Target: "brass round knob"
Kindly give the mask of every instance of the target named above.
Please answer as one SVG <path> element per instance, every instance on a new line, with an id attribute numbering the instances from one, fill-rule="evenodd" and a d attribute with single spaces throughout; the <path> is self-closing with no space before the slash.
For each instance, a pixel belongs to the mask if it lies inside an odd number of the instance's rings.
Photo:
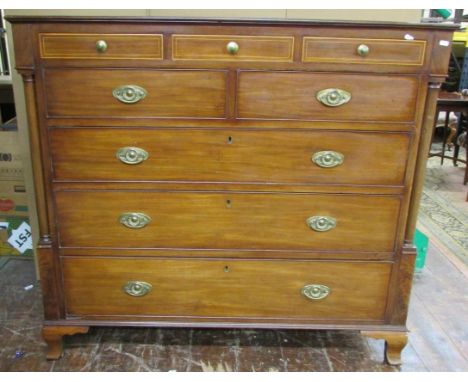
<path id="1" fill-rule="evenodd" d="M 107 45 L 106 41 L 102 40 L 98 40 L 96 43 L 96 50 L 101 53 L 105 52 L 107 49 Z"/>
<path id="2" fill-rule="evenodd" d="M 339 95 L 337 92 L 331 92 L 328 97 L 330 101 L 334 102 L 335 101 L 338 99 Z"/>
<path id="3" fill-rule="evenodd" d="M 362 44 L 357 47 L 357 52 L 359 56 L 364 57 L 368 56 L 369 52 L 370 52 L 370 48 L 366 45 L 364 44 Z"/>
<path id="4" fill-rule="evenodd" d="M 239 51 L 239 46 L 236 42 L 232 41 L 226 45 L 227 52 L 234 55 L 235 54 Z"/>
<path id="5" fill-rule="evenodd" d="M 132 160 L 134 160 L 137 156 L 138 155 L 136 151 L 134 150 L 129 150 L 126 155 L 127 159 Z"/>
<path id="6" fill-rule="evenodd" d="M 129 88 L 125 91 L 125 94 L 128 98 L 132 98 L 134 96 L 135 92 L 133 89 Z"/>

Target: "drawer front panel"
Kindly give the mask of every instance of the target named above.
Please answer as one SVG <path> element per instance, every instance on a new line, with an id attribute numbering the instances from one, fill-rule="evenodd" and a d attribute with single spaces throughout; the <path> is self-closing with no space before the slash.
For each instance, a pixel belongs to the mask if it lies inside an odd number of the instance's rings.
<path id="1" fill-rule="evenodd" d="M 140 117 L 183 118 L 224 118 L 226 105 L 226 71 L 185 70 L 103 70 L 49 69 L 45 71 L 45 87 L 47 94 L 47 112 L 49 117 L 100 117 L 111 118 Z M 132 98 L 130 86 L 137 86 L 147 94 L 138 98 Z"/>
<path id="2" fill-rule="evenodd" d="M 294 130 L 287 132 L 268 130 L 260 131 L 175 129 L 152 130 L 148 129 L 55 129 L 51 131 L 51 149 L 53 157 L 55 180 L 85 180 L 173 181 L 216 182 L 311 183 L 377 185 L 401 185 L 403 181 L 409 141 L 408 134 L 313 131 L 306 132 Z M 116 156 L 118 149 L 126 147 L 140 148 L 148 152 L 148 159 L 130 166 Z M 329 151 L 343 156 L 342 163 L 328 163 L 318 161 L 317 156 Z"/>
<path id="3" fill-rule="evenodd" d="M 400 66 L 423 66 L 425 57 L 426 41 L 412 41 L 392 39 L 372 39 L 350 38 L 318 37 L 304 37 L 303 42 L 303 62 L 324 62 L 354 64 L 367 64 L 371 65 L 382 64 Z"/>
<path id="4" fill-rule="evenodd" d="M 40 35 L 40 56 L 44 59 L 144 59 L 163 60 L 163 36 L 156 34 L 81 34 L 59 33 L 44 33 Z"/>
<path id="5" fill-rule="evenodd" d="M 372 251 L 393 252 L 400 202 L 399 197 L 309 194 L 238 193 L 218 192 L 205 193 L 197 192 L 82 191 L 62 191 L 56 193 L 61 247 L 164 248 L 285 250 Z M 132 228 L 133 224 L 141 224 L 141 228 Z M 326 218 L 317 221 L 317 216 Z M 315 224 L 318 230 L 310 228 Z M 329 229 L 322 233 L 321 228 Z M 141 214 L 136 217 L 132 213 Z"/>
<path id="6" fill-rule="evenodd" d="M 76 257 L 63 259 L 63 266 L 67 311 L 68 315 L 133 315 L 231 317 L 244 318 L 265 317 L 311 319 L 383 320 L 391 267 L 390 263 L 339 263 L 317 262 L 214 260 L 154 260 L 130 259 L 85 259 Z M 322 286 L 318 289 L 308 288 L 309 295 L 318 299 L 307 297 L 302 292 L 305 285 Z"/>
<path id="7" fill-rule="evenodd" d="M 173 60 L 242 61 L 262 61 L 285 62 L 291 62 L 293 58 L 294 37 L 290 36 L 249 36 L 227 35 L 173 35 L 172 39 L 173 43 Z"/>
<path id="8" fill-rule="evenodd" d="M 418 78 L 409 76 L 391 76 L 290 72 L 264 72 L 250 71 L 240 73 L 238 96 L 238 117 L 246 119 L 325 120 L 400 122 L 413 122 L 415 117 L 415 109 L 418 87 Z M 332 91 L 336 89 L 347 92 L 349 99 L 339 106 L 328 106 L 319 101 L 317 97 L 320 91 Z"/>

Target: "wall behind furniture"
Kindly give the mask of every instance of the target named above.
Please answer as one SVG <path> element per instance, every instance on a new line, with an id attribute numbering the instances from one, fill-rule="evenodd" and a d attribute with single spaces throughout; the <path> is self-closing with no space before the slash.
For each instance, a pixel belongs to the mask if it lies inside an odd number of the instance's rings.
<path id="1" fill-rule="evenodd" d="M 81 9 L 77 10 L 69 9 L 40 9 L 36 10 L 22 9 L 5 10 L 5 15 L 39 15 L 82 16 L 150 16 L 173 17 L 213 17 L 234 18 L 239 17 L 262 18 L 283 18 L 306 19 L 333 19 L 337 20 L 378 21 L 409 22 L 419 22 L 422 14 L 422 9 L 322 9 L 318 10 L 310 9 L 220 9 L 163 9 L 115 10 L 91 10 Z"/>
<path id="2" fill-rule="evenodd" d="M 372 21 L 419 22 L 422 14 L 422 9 L 405 10 L 401 9 L 374 9 L 362 10 L 354 9 L 350 10 L 342 9 L 327 10 L 323 9 L 318 10 L 308 9 L 303 10 L 273 9 L 176 9 L 172 10 L 168 9 L 112 10 L 60 9 L 12 9 L 4 11 L 6 16 L 17 15 L 25 15 L 32 16 L 36 15 L 49 16 L 57 15 L 62 16 L 149 16 L 172 17 L 201 17 L 236 18 L 267 18 L 290 19 L 310 19 Z M 26 111 L 22 79 L 13 69 L 12 78 L 18 123 L 18 129 L 22 150 L 26 188 L 30 213 L 30 219 L 34 238 L 38 238 L 38 225 L 35 210 L 34 185 L 32 178 L 31 159 L 29 149 L 29 141 Z M 16 67 L 12 41 L 10 37 L 8 41 L 12 68 Z M 11 25 L 7 22 L 7 35 L 11 35 Z"/>

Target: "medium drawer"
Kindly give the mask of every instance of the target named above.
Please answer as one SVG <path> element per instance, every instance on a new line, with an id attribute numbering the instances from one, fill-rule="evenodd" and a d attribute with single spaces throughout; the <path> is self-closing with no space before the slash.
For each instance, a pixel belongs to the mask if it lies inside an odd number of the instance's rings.
<path id="1" fill-rule="evenodd" d="M 380 64 L 400 66 L 423 66 L 425 57 L 426 41 L 386 39 L 347 38 L 327 37 L 304 37 L 303 42 L 302 62 L 323 62 L 353 64 L 363 64 L 376 65 Z"/>
<path id="2" fill-rule="evenodd" d="M 379 121 L 384 122 L 413 122 L 415 118 L 416 101 L 419 82 L 416 76 L 369 75 L 292 72 L 242 71 L 240 75 L 238 90 L 238 105 L 237 114 L 239 118 L 250 119 L 309 120 Z"/>
<path id="3" fill-rule="evenodd" d="M 76 316 L 99 315 L 131 315 L 193 317 L 271 318 L 373 320 L 383 320 L 391 268 L 390 263 L 350 262 L 265 261 L 233 260 L 163 260 L 82 258 L 72 257 L 62 259 L 64 287 L 68 315 Z"/>
<path id="4" fill-rule="evenodd" d="M 376 185 L 403 185 L 409 140 L 409 135 L 402 133 L 368 133 L 325 131 L 226 130 L 170 129 L 83 129 L 68 128 L 64 129 L 53 129 L 50 134 L 55 180 L 86 181 L 90 180 L 165 181 L 283 183 L 310 183 Z"/>
<path id="5" fill-rule="evenodd" d="M 350 195 L 208 192 L 132 191 L 60 191 L 55 194 L 61 247 L 161 248 L 287 250 L 366 251 L 393 252 L 400 202 L 399 196 L 362 196 Z"/>
<path id="6" fill-rule="evenodd" d="M 52 117 L 88 117 L 122 118 L 129 117 L 142 118 L 149 117 L 172 118 L 224 118 L 226 101 L 226 72 L 213 70 L 157 70 L 55 69 L 49 69 L 45 71 L 45 89 L 47 93 L 47 116 Z"/>
<path id="7" fill-rule="evenodd" d="M 159 34 L 91 34 L 69 33 L 42 33 L 39 35 L 40 43 L 40 56 L 44 59 L 144 59 L 163 60 L 163 36 Z"/>
<path id="8" fill-rule="evenodd" d="M 172 38 L 173 45 L 172 50 L 173 60 L 189 60 L 230 61 L 256 61 L 291 62 L 293 59 L 294 37 L 290 36 L 250 36 L 228 35 L 173 35 Z"/>

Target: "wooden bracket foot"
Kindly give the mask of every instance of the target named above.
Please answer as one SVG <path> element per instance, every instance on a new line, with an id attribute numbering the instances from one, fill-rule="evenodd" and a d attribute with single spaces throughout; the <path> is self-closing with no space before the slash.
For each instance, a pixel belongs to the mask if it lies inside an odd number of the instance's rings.
<path id="1" fill-rule="evenodd" d="M 361 331 L 361 334 L 370 338 L 383 339 L 385 340 L 385 358 L 388 364 L 393 365 L 401 365 L 401 353 L 403 349 L 406 345 L 408 340 L 407 332 L 389 331 Z"/>
<path id="2" fill-rule="evenodd" d="M 64 335 L 72 335 L 80 333 L 88 333 L 89 327 L 87 326 L 43 326 L 42 334 L 44 341 L 48 344 L 47 359 L 50 360 L 60 359 L 63 350 L 62 339 Z"/>

